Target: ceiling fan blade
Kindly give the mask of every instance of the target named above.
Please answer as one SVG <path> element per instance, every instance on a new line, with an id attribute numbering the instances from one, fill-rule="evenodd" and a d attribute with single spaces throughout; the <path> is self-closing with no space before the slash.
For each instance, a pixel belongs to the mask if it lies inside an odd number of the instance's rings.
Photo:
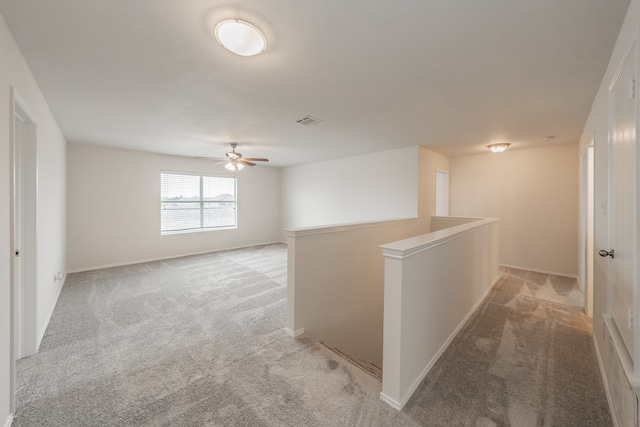
<path id="1" fill-rule="evenodd" d="M 242 159 L 238 159 L 237 162 L 248 166 L 255 166 L 256 164 L 251 162 L 246 159 L 240 158 Z"/>
<path id="2" fill-rule="evenodd" d="M 269 160 L 265 158 L 243 158 L 244 160 L 253 161 L 268 162 Z"/>

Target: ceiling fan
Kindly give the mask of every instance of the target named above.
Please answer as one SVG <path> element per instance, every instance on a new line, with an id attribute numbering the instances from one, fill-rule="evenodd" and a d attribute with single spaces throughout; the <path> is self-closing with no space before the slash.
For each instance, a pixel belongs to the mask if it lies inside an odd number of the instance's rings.
<path id="1" fill-rule="evenodd" d="M 230 143 L 232 151 L 226 153 L 227 159 L 222 162 L 218 163 L 219 164 L 225 163 L 225 168 L 231 171 L 236 172 L 242 170 L 246 166 L 254 166 L 257 164 L 253 162 L 268 162 L 269 160 L 265 158 L 245 158 L 239 153 L 235 151 L 238 144 L 234 142 Z"/>

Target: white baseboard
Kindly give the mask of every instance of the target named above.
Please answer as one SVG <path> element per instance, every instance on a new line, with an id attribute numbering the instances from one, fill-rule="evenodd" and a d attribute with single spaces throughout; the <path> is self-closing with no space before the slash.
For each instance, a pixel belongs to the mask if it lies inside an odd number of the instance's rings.
<path id="1" fill-rule="evenodd" d="M 595 335 L 592 334 L 592 338 L 594 345 L 597 360 L 601 377 L 604 387 L 612 419 L 613 419 L 614 427 L 620 427 L 616 415 L 614 403 L 611 395 L 609 386 L 600 351 Z"/>
<path id="2" fill-rule="evenodd" d="M 402 410 L 402 409 L 404 405 L 399 402 L 396 401 L 388 396 L 383 392 L 381 392 L 379 396 L 381 401 L 382 401 L 393 408 L 399 411 Z"/>
<path id="3" fill-rule="evenodd" d="M 141 259 L 137 260 L 94 266 L 77 268 L 68 270 L 68 273 L 75 273 L 95 270 L 108 268 L 125 266 L 165 260 L 205 254 L 248 248 L 259 246 L 266 246 L 266 245 L 286 243 L 287 242 L 275 241 L 270 241 L 272 242 L 259 243 L 248 245 L 231 247 L 219 249 L 215 249 L 174 255 L 162 257 Z"/>
<path id="4" fill-rule="evenodd" d="M 36 354 L 38 351 L 40 345 L 45 334 L 51 318 L 55 309 L 61 292 L 67 277 L 67 273 L 65 272 L 63 277 L 61 280 L 61 284 L 58 289 L 55 298 L 52 305 L 38 334 L 36 344 Z"/>
<path id="5" fill-rule="evenodd" d="M 304 328 L 301 328 L 295 331 L 290 330 L 292 329 L 286 328 L 285 329 L 285 333 L 291 337 L 296 338 L 302 336 L 304 333 Z"/>
<path id="6" fill-rule="evenodd" d="M 487 288 L 458 325 L 428 363 L 402 397 L 400 401 L 398 402 L 383 393 L 380 393 L 380 399 L 395 409 L 400 410 L 404 407 L 432 368 L 450 344 L 455 337 L 491 291 L 497 282 L 500 276 L 498 274 Z M 384 370 L 383 372 L 383 383 L 384 381 Z"/>
<path id="7" fill-rule="evenodd" d="M 13 419 L 13 414 L 9 414 L 4 424 L 4 427 L 11 427 L 11 426 Z"/>
<path id="8" fill-rule="evenodd" d="M 528 267 L 517 266 L 504 264 L 499 264 L 499 267 L 503 267 L 534 272 L 544 274 L 548 274 L 557 276 L 566 277 L 574 279 L 579 280 L 578 276 L 565 273 L 556 272 L 543 270 L 535 269 Z"/>

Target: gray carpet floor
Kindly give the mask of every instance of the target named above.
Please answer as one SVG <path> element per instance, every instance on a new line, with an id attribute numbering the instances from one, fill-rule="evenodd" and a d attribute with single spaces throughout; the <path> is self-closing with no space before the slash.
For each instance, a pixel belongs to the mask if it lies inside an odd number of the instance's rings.
<path id="1" fill-rule="evenodd" d="M 13 426 L 500 426 L 608 426 L 612 424 L 593 349 L 589 319 L 570 305 L 575 296 L 575 284 L 562 278 L 503 268 L 501 279 L 442 356 L 401 413 L 379 401 L 381 385 L 377 379 L 326 348 L 307 339 L 292 339 L 283 332 L 286 315 L 286 246 L 270 245 L 73 274 L 69 274 L 38 354 L 18 361 L 17 412 Z"/>

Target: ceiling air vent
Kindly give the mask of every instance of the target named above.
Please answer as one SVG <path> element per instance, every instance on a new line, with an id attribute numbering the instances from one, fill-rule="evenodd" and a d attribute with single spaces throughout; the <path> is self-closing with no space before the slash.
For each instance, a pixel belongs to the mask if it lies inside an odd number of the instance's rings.
<path id="1" fill-rule="evenodd" d="M 319 123 L 323 123 L 323 121 L 314 117 L 310 116 L 306 116 L 302 118 L 295 121 L 298 123 L 307 126 L 311 126 Z"/>

